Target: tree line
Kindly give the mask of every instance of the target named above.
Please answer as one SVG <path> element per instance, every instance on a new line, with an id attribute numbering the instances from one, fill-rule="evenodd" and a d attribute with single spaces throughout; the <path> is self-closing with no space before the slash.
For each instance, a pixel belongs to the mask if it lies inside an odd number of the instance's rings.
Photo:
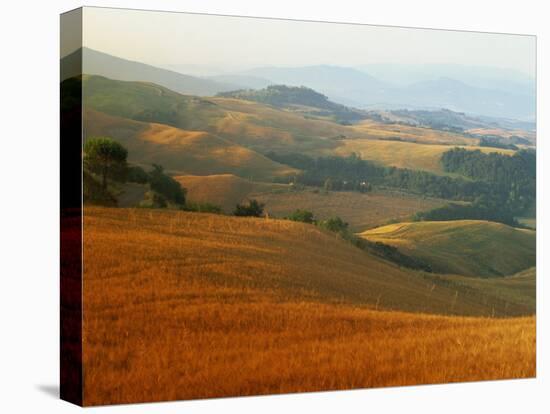
<path id="1" fill-rule="evenodd" d="M 489 186 L 484 183 L 459 177 L 443 176 L 424 171 L 382 166 L 374 162 L 362 159 L 355 153 L 346 157 L 330 156 L 314 158 L 301 154 L 288 153 L 280 154 L 270 152 L 265 155 L 278 162 L 283 163 L 302 170 L 302 172 L 294 177 L 279 178 L 278 181 L 295 182 L 307 185 L 321 187 L 329 180 L 333 191 L 369 191 L 373 186 L 397 188 L 426 196 L 464 201 L 471 201 L 489 191 Z"/>
<path id="2" fill-rule="evenodd" d="M 84 172 L 84 203 L 107 205 L 116 205 L 116 199 L 109 187 L 109 183 L 120 183 L 131 182 L 149 185 L 150 191 L 146 193 L 146 198 L 141 202 L 141 207 L 165 207 L 170 203 L 179 206 L 184 206 L 186 201 L 185 197 L 186 191 L 177 181 L 165 173 L 163 167 L 152 163 L 152 170 L 146 171 L 139 166 L 129 165 L 127 161 L 128 152 L 126 148 L 116 141 L 108 137 L 90 137 L 84 144 L 84 156 L 83 160 Z"/>
<path id="3" fill-rule="evenodd" d="M 373 186 L 395 188 L 422 195 L 467 203 L 452 203 L 446 206 L 416 214 L 415 219 L 424 220 L 482 219 L 500 222 L 511 225 L 518 225 L 515 217 L 523 214 L 534 205 L 536 196 L 536 153 L 531 150 L 521 150 L 510 156 L 496 153 L 485 154 L 478 150 L 474 151 L 456 148 L 443 153 L 441 160 L 444 171 L 455 174 L 455 176 L 439 175 L 424 171 L 382 166 L 370 161 L 361 159 L 356 153 L 346 157 L 330 156 L 315 158 L 303 154 L 270 152 L 265 155 L 276 161 L 303 170 L 300 174 L 290 178 L 284 178 L 278 180 L 323 188 L 335 191 L 369 191 Z"/>
<path id="4" fill-rule="evenodd" d="M 511 155 L 507 155 L 496 153 L 484 153 L 478 150 L 472 151 L 456 148 L 446 152 L 442 155 L 441 162 L 445 171 L 460 174 L 472 179 L 488 184 L 490 190 L 485 195 L 490 199 L 485 201 L 508 209 L 512 214 L 520 215 L 533 206 L 536 199 L 536 153 L 532 150 L 520 150 Z"/>
<path id="5" fill-rule="evenodd" d="M 137 165 L 131 165 L 127 162 L 128 152 L 126 148 L 118 142 L 108 137 L 90 137 L 85 141 L 83 162 L 84 168 L 84 203 L 108 206 L 117 206 L 117 200 L 111 187 L 116 183 L 120 184 L 129 182 L 148 185 L 150 190 L 145 195 L 145 199 L 140 202 L 139 207 L 154 208 L 165 208 L 169 206 L 188 211 L 204 212 L 222 214 L 221 207 L 208 203 L 190 203 L 186 198 L 186 189 L 182 187 L 180 183 L 166 173 L 161 165 L 153 164 L 148 171 Z M 247 204 L 237 204 L 233 212 L 234 216 L 248 216 L 259 217 L 264 214 L 264 205 L 256 200 L 249 200 Z"/>

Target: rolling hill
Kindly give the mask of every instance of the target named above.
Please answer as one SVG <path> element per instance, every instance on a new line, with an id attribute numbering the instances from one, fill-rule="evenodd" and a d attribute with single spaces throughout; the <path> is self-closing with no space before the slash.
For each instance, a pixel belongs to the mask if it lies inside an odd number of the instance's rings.
<path id="1" fill-rule="evenodd" d="M 337 216 L 348 222 L 352 231 L 363 231 L 369 228 L 385 224 L 391 220 L 405 220 L 418 211 L 423 211 L 442 206 L 448 202 L 444 200 L 388 191 L 378 191 L 365 194 L 357 192 L 330 192 L 326 194 L 310 188 L 297 189 L 290 185 L 259 182 L 255 182 L 230 174 L 199 176 L 190 175 L 173 177 L 187 190 L 187 199 L 193 203 L 208 203 L 220 206 L 225 213 L 232 213 L 236 204 L 251 199 L 255 199 L 264 204 L 268 217 L 279 218 L 285 218 L 297 209 L 312 211 L 317 219 L 322 220 Z"/>
<path id="2" fill-rule="evenodd" d="M 224 112 L 210 101 L 194 96 L 183 95 L 161 86 L 151 83 L 118 81 L 99 76 L 84 75 L 82 82 L 84 107 L 88 109 L 93 109 L 111 115 L 139 121 L 161 123 L 188 130 L 205 130 L 204 126 L 224 116 Z"/>
<path id="3" fill-rule="evenodd" d="M 251 69 L 244 72 L 209 78 L 193 76 L 114 56 L 88 48 L 82 48 L 63 58 L 61 63 L 62 80 L 76 75 L 74 69 L 80 65 L 74 63 L 82 59 L 84 73 L 103 76 L 119 80 L 152 82 L 180 93 L 202 96 L 211 96 L 217 93 L 249 87 L 264 87 L 270 84 L 286 84 L 292 86 L 304 86 L 312 88 L 325 94 L 338 103 L 364 108 L 374 107 L 383 109 L 396 108 L 436 109 L 444 108 L 481 115 L 522 119 L 533 119 L 535 102 L 533 91 L 533 80 L 529 79 L 527 83 L 514 83 L 504 79 L 493 85 L 489 85 L 487 80 L 463 83 L 459 78 L 443 74 L 438 77 L 420 77 L 416 83 L 401 85 L 384 81 L 372 76 L 366 71 L 352 68 L 324 65 L 288 68 L 284 67 L 267 67 Z M 514 84 L 513 90 L 508 88 Z"/>
<path id="4" fill-rule="evenodd" d="M 85 139 L 93 136 L 110 136 L 125 146 L 129 152 L 129 162 L 146 166 L 156 163 L 161 165 L 170 173 L 178 175 L 193 174 L 201 175 L 214 174 L 234 174 L 244 177 L 250 177 L 256 179 L 271 179 L 275 176 L 293 174 L 296 170 L 273 161 L 253 151 L 206 132 L 183 130 L 163 124 L 136 121 L 125 118 L 107 115 L 93 110 L 87 110 L 84 115 L 84 133 Z"/>
<path id="5" fill-rule="evenodd" d="M 204 131 L 229 139 L 238 144 L 262 151 L 277 150 L 283 148 L 287 150 L 309 150 L 335 147 L 336 143 L 331 138 L 350 132 L 346 127 L 330 121 L 305 119 L 302 115 L 253 102 L 229 98 L 204 98 L 182 95 L 160 86 L 150 83 L 117 81 L 102 77 L 84 75 L 83 80 L 83 99 L 86 107 L 112 115 L 140 121 L 162 123 L 186 130 Z"/>
<path id="6" fill-rule="evenodd" d="M 349 155 L 356 152 L 364 159 L 377 161 L 386 165 L 443 173 L 440 163 L 441 154 L 450 149 L 450 145 L 457 145 L 469 149 L 479 149 L 485 152 L 513 153 L 512 151 L 486 147 L 477 147 L 478 140 L 456 133 L 405 125 L 390 125 L 370 120 L 353 125 L 343 125 L 324 119 L 311 119 L 301 113 L 256 102 L 226 97 L 203 98 L 179 94 L 170 90 L 151 83 L 114 81 L 103 77 L 86 75 L 83 79 L 84 103 L 86 107 L 110 115 L 140 122 L 168 125 L 197 134 L 199 131 L 216 140 L 224 140 L 224 147 L 233 144 L 257 153 L 278 152 L 302 152 L 315 155 Z M 185 171 L 180 167 L 171 169 L 187 174 L 205 174 L 236 173 L 235 169 L 191 170 Z M 255 168 L 237 174 L 246 178 L 263 179 L 274 176 L 273 171 L 260 172 Z"/>
<path id="7" fill-rule="evenodd" d="M 319 119 L 311 119 L 300 113 L 277 108 L 254 102 L 231 98 L 215 97 L 210 100 L 225 111 L 225 116 L 214 125 L 213 130 L 217 133 L 240 144 L 265 152 L 272 151 L 284 151 L 307 152 L 323 150 L 329 150 L 337 146 L 339 137 L 354 132 L 348 127 L 329 120 Z"/>
<path id="8" fill-rule="evenodd" d="M 287 108 L 297 110 L 310 116 L 329 117 L 338 122 L 348 122 L 360 120 L 366 118 L 366 112 L 335 103 L 329 100 L 326 96 L 306 87 L 291 87 L 284 85 L 270 85 L 263 89 L 257 90 L 241 90 L 219 93 L 218 96 L 254 101 L 281 108 Z"/>
<path id="9" fill-rule="evenodd" d="M 457 287 L 437 280 L 431 275 L 399 267 L 357 248 L 334 234 L 309 224 L 261 218 L 244 218 L 210 214 L 155 210 L 100 208 L 86 208 L 85 217 L 96 229 L 93 233 L 105 238 L 94 251 L 100 251 L 104 245 L 114 249 L 108 254 L 119 255 L 120 260 L 135 262 L 138 251 L 123 246 L 142 238 L 148 252 L 154 252 L 157 244 L 166 260 L 192 258 L 195 265 L 177 267 L 181 278 L 191 284 L 196 283 L 235 289 L 257 289 L 286 297 L 338 302 L 405 311 L 469 315 L 490 315 L 494 308 L 497 315 L 504 315 L 504 302 L 487 303 L 487 297 L 472 292 L 471 286 L 455 301 Z M 533 311 L 526 307 L 520 294 L 515 302 L 510 302 L 506 311 L 508 315 L 528 314 Z M 498 244 L 485 248 L 485 254 L 498 254 Z M 127 232 L 113 232 L 109 230 L 123 226 Z M 111 261 L 102 261 L 109 267 Z M 89 243 L 96 239 L 91 236 Z"/>
<path id="10" fill-rule="evenodd" d="M 269 79 L 275 83 L 283 83 L 288 85 L 310 87 L 326 95 L 332 100 L 339 103 L 365 109 L 439 109 L 444 108 L 456 111 L 495 117 L 532 120 L 535 112 L 535 101 L 533 91 L 533 79 L 512 91 L 508 88 L 511 82 L 505 81 L 497 85 L 491 85 L 487 82 L 467 83 L 455 77 L 450 73 L 420 78 L 413 82 L 398 84 L 384 81 L 378 72 L 376 78 L 366 69 L 359 70 L 347 67 L 318 65 L 299 67 L 265 67 L 248 70 L 245 74 Z"/>
<path id="11" fill-rule="evenodd" d="M 526 143 L 534 144 L 536 136 L 536 124 L 532 122 L 526 122 L 511 120 L 503 118 L 496 118 L 480 116 L 474 116 L 459 112 L 455 112 L 447 109 L 433 110 L 414 110 L 401 109 L 397 110 L 374 110 L 366 111 L 368 118 L 391 125 L 386 128 L 401 128 L 397 125 L 414 126 L 419 126 L 432 129 L 434 134 L 449 131 L 459 132 L 460 133 L 465 132 L 465 138 L 479 138 L 485 135 L 492 135 L 510 139 L 511 143 L 517 144 L 517 138 L 521 138 L 527 141 Z"/>
<path id="12" fill-rule="evenodd" d="M 248 197 L 256 199 L 266 205 L 266 209 L 271 217 L 286 217 L 297 209 L 307 210 L 313 212 L 316 218 L 322 220 L 334 217 L 340 217 L 349 224 L 351 230 L 356 232 L 383 225 L 392 220 L 405 220 L 418 211 L 429 210 L 444 205 L 446 201 L 437 199 L 387 191 L 376 191 L 365 194 L 357 192 L 330 192 L 326 194 L 310 189 L 299 191 L 259 191 L 251 193 Z"/>
<path id="13" fill-rule="evenodd" d="M 192 76 L 130 60 L 124 59 L 85 47 L 74 52 L 62 58 L 61 63 L 61 81 L 77 74 L 74 69 L 81 66 L 78 61 L 82 60 L 82 70 L 84 74 L 104 76 L 113 80 L 151 82 L 162 86 L 179 93 L 203 96 L 210 96 L 223 91 L 234 90 L 240 86 L 236 84 L 220 82 L 215 80 Z"/>
<path id="14" fill-rule="evenodd" d="M 85 75 L 83 81 L 83 91 L 85 107 L 112 115 L 147 122 L 162 123 L 186 130 L 202 131 L 225 138 L 235 143 L 263 153 L 273 151 L 307 152 L 317 154 L 335 152 L 340 154 L 352 151 L 359 151 L 364 139 L 392 141 L 388 144 L 367 142 L 363 145 L 393 145 L 397 147 L 401 141 L 417 143 L 470 146 L 477 145 L 479 140 L 456 133 L 406 125 L 388 124 L 371 120 L 366 120 L 354 125 L 342 125 L 327 119 L 312 119 L 300 111 L 295 111 L 246 100 L 224 97 L 203 98 L 195 96 L 182 95 L 157 85 L 149 83 L 116 81 L 102 77 Z M 438 147 L 419 147 L 417 151 L 434 150 Z M 441 153 L 445 148 L 442 146 L 436 150 Z M 483 151 L 496 151 L 488 148 Z M 349 145 L 355 147 L 348 150 Z M 432 171 L 434 161 L 432 156 Z"/>
<path id="15" fill-rule="evenodd" d="M 255 182 L 230 174 L 212 175 L 201 176 L 191 175 L 177 176 L 173 177 L 187 190 L 187 200 L 193 203 L 209 203 L 221 207 L 224 212 L 228 213 L 232 213 L 235 208 L 236 204 L 240 203 L 251 197 L 253 193 L 267 191 L 289 191 L 289 185 Z"/>
<path id="16" fill-rule="evenodd" d="M 535 375 L 535 316 L 510 317 L 514 315 L 533 315 L 532 288 L 527 288 L 525 299 L 519 290 L 514 297 L 495 295 L 503 278 L 492 280 L 493 288 L 488 294 L 467 284 L 401 269 L 375 258 L 334 236 L 311 225 L 277 220 L 233 217 L 162 210 L 90 208 L 84 209 L 84 261 L 90 265 L 85 274 L 83 333 L 84 405 L 175 399 L 290 392 L 526 377 Z M 503 319 L 432 315 L 426 313 L 509 316 Z"/>
<path id="17" fill-rule="evenodd" d="M 366 100 L 376 99 L 385 95 L 392 85 L 379 80 L 365 72 L 352 68 L 329 65 L 315 65 L 299 67 L 261 67 L 248 70 L 243 74 L 269 79 L 274 83 L 292 86 L 305 86 L 316 90 L 326 95 L 332 100 L 341 104 L 359 107 L 365 107 Z M 365 97 L 366 93 L 370 96 Z"/>
<path id="18" fill-rule="evenodd" d="M 477 145 L 479 140 L 459 133 L 439 130 L 415 126 L 394 123 L 380 122 L 373 120 L 364 120 L 350 127 L 350 138 L 363 138 L 387 140 L 397 139 L 408 142 L 430 144 L 461 145 Z M 390 119 L 399 123 L 399 118 L 391 117 Z"/>
<path id="19" fill-rule="evenodd" d="M 384 243 L 396 247 L 405 254 L 419 258 L 430 264 L 435 272 L 468 276 L 487 277 L 511 275 L 534 266 L 536 262 L 536 239 L 534 231 L 514 228 L 503 224 L 485 221 L 465 220 L 452 221 L 397 223 L 365 231 L 359 235 L 371 241 Z"/>
<path id="20" fill-rule="evenodd" d="M 470 150 L 479 150 L 485 153 L 497 152 L 503 154 L 513 155 L 513 150 L 494 148 L 490 147 L 435 145 L 421 144 L 402 141 L 361 139 L 350 139 L 341 141 L 341 145 L 333 150 L 334 154 L 345 156 L 355 153 L 361 156 L 362 159 L 375 161 L 385 165 L 416 170 L 422 170 L 440 174 L 445 173 L 441 164 L 441 157 L 443 153 L 448 151 L 455 147 L 459 147 Z"/>
<path id="21" fill-rule="evenodd" d="M 386 119 L 390 122 L 407 124 L 407 125 L 428 127 L 440 130 L 446 128 L 458 130 L 464 130 L 472 128 L 491 126 L 498 126 L 496 123 L 491 124 L 478 117 L 471 116 L 464 113 L 456 112 L 446 109 L 434 110 L 430 111 L 424 110 L 405 110 L 379 111 L 374 111 L 382 117 Z"/>
<path id="22" fill-rule="evenodd" d="M 497 296 L 506 301 L 514 302 L 519 299 L 526 305 L 532 309 L 536 309 L 536 270 L 534 267 L 522 271 L 510 276 L 506 276 L 501 278 L 473 278 L 465 276 L 459 276 L 453 275 L 445 276 L 446 280 L 459 285 L 463 284 L 470 286 L 478 291 L 490 296 Z"/>

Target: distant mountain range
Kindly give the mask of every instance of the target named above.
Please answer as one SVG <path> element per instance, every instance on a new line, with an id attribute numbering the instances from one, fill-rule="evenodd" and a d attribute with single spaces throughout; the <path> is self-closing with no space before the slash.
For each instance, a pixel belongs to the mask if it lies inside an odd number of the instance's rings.
<path id="1" fill-rule="evenodd" d="M 523 73 L 515 70 L 483 66 L 475 66 L 452 64 L 371 64 L 361 66 L 357 68 L 383 81 L 399 86 L 407 86 L 414 83 L 432 80 L 440 78 L 451 78 L 477 88 L 496 90 L 522 95 L 534 95 L 536 91 L 536 83 L 534 79 Z"/>
<path id="2" fill-rule="evenodd" d="M 145 64 L 120 58 L 87 48 L 82 48 L 63 58 L 61 64 L 61 76 L 63 80 L 74 75 L 80 59 L 82 59 L 83 73 L 103 76 L 115 80 L 151 82 L 163 86 L 179 93 L 203 96 L 212 96 L 219 92 L 237 89 L 242 85 L 225 83 L 214 80 L 191 76 Z"/>
<path id="3" fill-rule="evenodd" d="M 441 77 L 400 85 L 383 81 L 359 69 L 323 65 L 293 68 L 267 67 L 245 71 L 246 75 L 269 79 L 275 83 L 296 86 L 307 86 L 327 95 L 332 101 L 365 109 L 435 109 L 446 108 L 454 111 L 494 117 L 533 120 L 535 113 L 535 96 L 533 86 L 527 82 L 522 89 L 517 82 L 494 81 L 488 82 L 486 88 L 475 86 L 453 78 Z M 499 83 L 508 85 L 508 88 L 495 89 Z"/>
<path id="4" fill-rule="evenodd" d="M 392 86 L 373 77 L 368 74 L 356 69 L 336 66 L 320 65 L 290 68 L 276 67 L 255 68 L 244 73 L 250 76 L 254 76 L 270 80 L 275 83 L 293 86 L 306 86 L 327 95 L 332 100 L 349 106 L 365 107 L 366 99 L 374 103 L 385 100 Z M 368 99 L 365 94 L 369 95 Z"/>
<path id="5" fill-rule="evenodd" d="M 84 48 L 62 58 L 62 79 L 73 76 L 82 58 L 84 73 L 98 75 L 118 80 L 152 82 L 180 93 L 201 96 L 212 96 L 218 93 L 242 89 L 261 89 L 274 84 L 293 86 L 305 86 L 325 95 L 334 102 L 362 109 L 413 109 L 436 110 L 444 108 L 459 112 L 496 118 L 506 118 L 532 122 L 535 117 L 535 81 L 517 72 L 491 68 L 483 68 L 478 70 L 458 65 L 436 65 L 420 66 L 394 65 L 370 65 L 357 68 L 324 65 L 297 67 L 262 67 L 236 73 L 205 77 L 193 76 L 178 72 L 120 58 L 90 49 Z M 170 65 L 175 69 L 184 68 L 188 66 Z"/>

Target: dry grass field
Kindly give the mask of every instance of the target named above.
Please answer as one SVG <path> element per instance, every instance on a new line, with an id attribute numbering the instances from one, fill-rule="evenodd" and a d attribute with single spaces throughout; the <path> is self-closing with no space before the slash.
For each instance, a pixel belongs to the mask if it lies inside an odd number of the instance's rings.
<path id="1" fill-rule="evenodd" d="M 310 190 L 293 192 L 263 192 L 253 193 L 248 196 L 266 204 L 266 210 L 272 217 L 285 217 L 297 209 L 312 211 L 319 220 L 337 216 L 348 222 L 352 231 L 357 232 L 385 224 L 391 220 L 405 220 L 418 211 L 429 210 L 446 204 L 445 200 L 426 197 L 421 197 L 410 194 L 386 191 L 379 191 L 362 194 L 358 192 L 330 192 L 326 194 L 322 192 L 314 192 Z"/>
<path id="2" fill-rule="evenodd" d="M 429 144 L 458 145 L 476 145 L 479 139 L 470 138 L 458 133 L 444 131 L 407 125 L 391 124 L 386 124 L 371 120 L 366 120 L 350 127 L 356 133 L 352 136 L 356 138 L 379 139 L 385 139 L 398 138 L 405 141 Z"/>
<path id="3" fill-rule="evenodd" d="M 381 123 L 371 120 L 366 120 L 354 125 L 344 125 L 325 119 L 313 119 L 295 111 L 282 109 L 254 102 L 236 99 L 217 97 L 203 98 L 179 94 L 157 85 L 141 82 L 122 82 L 95 76 L 84 76 L 84 88 L 85 104 L 87 108 L 114 116 L 129 119 L 136 119 L 145 112 L 152 111 L 158 114 L 171 114 L 169 124 L 183 131 L 201 131 L 255 151 L 266 152 L 271 150 L 313 153 L 323 151 L 329 151 L 338 146 L 342 138 L 380 140 L 398 138 L 405 141 L 430 144 L 459 145 L 477 145 L 479 140 L 456 133 L 411 126 Z"/>
<path id="4" fill-rule="evenodd" d="M 84 348 L 84 405 L 358 388 L 398 385 L 531 377 L 535 375 L 535 318 L 531 316 L 497 319 L 482 317 L 444 316 L 409 312 L 467 315 L 495 315 L 532 315 L 534 311 L 510 302 L 505 308 L 483 296 L 467 295 L 450 284 L 429 282 L 420 274 L 404 270 L 371 256 L 335 236 L 310 225 L 276 220 L 232 217 L 170 211 L 134 209 L 85 208 L 84 225 Z"/>
<path id="5" fill-rule="evenodd" d="M 504 138 L 510 138 L 513 136 L 518 136 L 529 140 L 534 145 L 536 141 L 536 132 L 519 129 L 514 130 L 499 128 L 474 128 L 466 131 L 468 133 L 480 135 L 495 135 L 500 136 Z"/>
<path id="6" fill-rule="evenodd" d="M 255 199 L 265 204 L 265 209 L 269 216 L 276 218 L 284 218 L 297 209 L 302 209 L 314 212 L 317 219 L 325 219 L 336 216 L 340 217 L 350 224 L 352 231 L 362 231 L 373 227 L 382 225 L 393 219 L 402 220 L 406 219 L 416 212 L 427 210 L 444 205 L 447 201 L 428 197 L 421 197 L 405 193 L 386 191 L 379 191 L 363 194 L 356 192 L 330 192 L 326 194 L 309 188 L 302 190 L 292 190 L 290 186 L 281 184 L 254 182 L 229 174 L 221 175 L 193 176 L 175 176 L 176 180 L 187 190 L 187 199 L 194 203 L 209 203 L 220 206 L 226 213 L 231 213 L 237 203 L 244 202 L 248 199 Z"/>
<path id="7" fill-rule="evenodd" d="M 289 185 L 271 183 L 255 182 L 230 174 L 220 174 L 216 175 L 196 176 L 191 175 L 179 176 L 174 177 L 187 191 L 187 199 L 192 203 L 210 203 L 221 207 L 224 212 L 228 213 L 232 213 L 236 205 L 251 197 L 253 193 L 267 191 L 289 191 Z"/>
<path id="8" fill-rule="evenodd" d="M 346 156 L 355 153 L 359 154 L 363 159 L 375 161 L 385 165 L 418 170 L 423 170 L 438 173 L 444 173 L 440 160 L 443 153 L 450 150 L 456 146 L 432 144 L 422 144 L 409 142 L 380 140 L 360 139 L 341 140 L 342 145 L 336 148 L 332 152 L 337 155 Z M 502 149 L 486 147 L 468 146 L 459 146 L 462 148 L 473 150 L 479 150 L 485 153 L 496 152 L 504 154 L 514 154 L 513 150 Z"/>
<path id="9" fill-rule="evenodd" d="M 236 144 L 207 132 L 183 130 L 162 124 L 141 122 L 109 115 L 91 110 L 87 110 L 84 117 L 84 129 L 85 137 L 102 136 L 110 136 L 125 146 L 129 152 L 129 161 L 134 163 L 148 165 L 155 163 L 160 164 L 168 171 L 180 174 L 195 174 L 199 175 L 232 173 L 238 175 L 255 179 L 269 179 L 275 176 L 287 175 L 296 172 L 293 168 L 279 164 L 254 151 Z"/>
<path id="10" fill-rule="evenodd" d="M 356 132 L 347 127 L 328 120 L 314 119 L 309 119 L 298 113 L 269 106 L 254 102 L 228 98 L 209 98 L 226 112 L 224 116 L 211 125 L 205 127 L 206 129 L 240 144 L 264 150 L 317 150 L 323 148 L 330 148 L 336 145 L 329 139 L 342 135 L 354 134 Z"/>

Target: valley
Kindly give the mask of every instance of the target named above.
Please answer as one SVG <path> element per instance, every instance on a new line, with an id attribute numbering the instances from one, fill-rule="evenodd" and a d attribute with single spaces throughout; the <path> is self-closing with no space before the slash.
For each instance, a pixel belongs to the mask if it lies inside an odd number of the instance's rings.
<path id="1" fill-rule="evenodd" d="M 84 323 L 85 400 L 87 405 L 278 393 L 529 377 L 536 375 L 536 301 L 535 150 L 533 130 L 498 125 L 481 117 L 447 110 L 375 110 L 346 106 L 306 86 L 266 85 L 251 90 L 230 83 L 247 77 L 193 78 L 120 62 L 108 73 L 65 79 L 64 86 L 82 87 L 85 170 L 84 247 L 85 264 Z M 124 159 L 118 170 L 109 171 L 89 154 L 101 144 Z M 66 105 L 76 104 L 67 91 Z M 132 76 L 120 76 L 130 67 Z M 162 73 L 166 82 L 154 82 Z"/>
<path id="2" fill-rule="evenodd" d="M 84 325 L 85 405 L 260 394 L 296 392 L 528 377 L 535 375 L 535 322 L 534 313 L 534 272 L 499 279 L 453 278 L 426 278 L 369 255 L 333 235 L 307 224 L 261 218 L 242 218 L 172 211 L 90 207 L 85 210 L 84 262 L 93 264 L 86 272 Z"/>

